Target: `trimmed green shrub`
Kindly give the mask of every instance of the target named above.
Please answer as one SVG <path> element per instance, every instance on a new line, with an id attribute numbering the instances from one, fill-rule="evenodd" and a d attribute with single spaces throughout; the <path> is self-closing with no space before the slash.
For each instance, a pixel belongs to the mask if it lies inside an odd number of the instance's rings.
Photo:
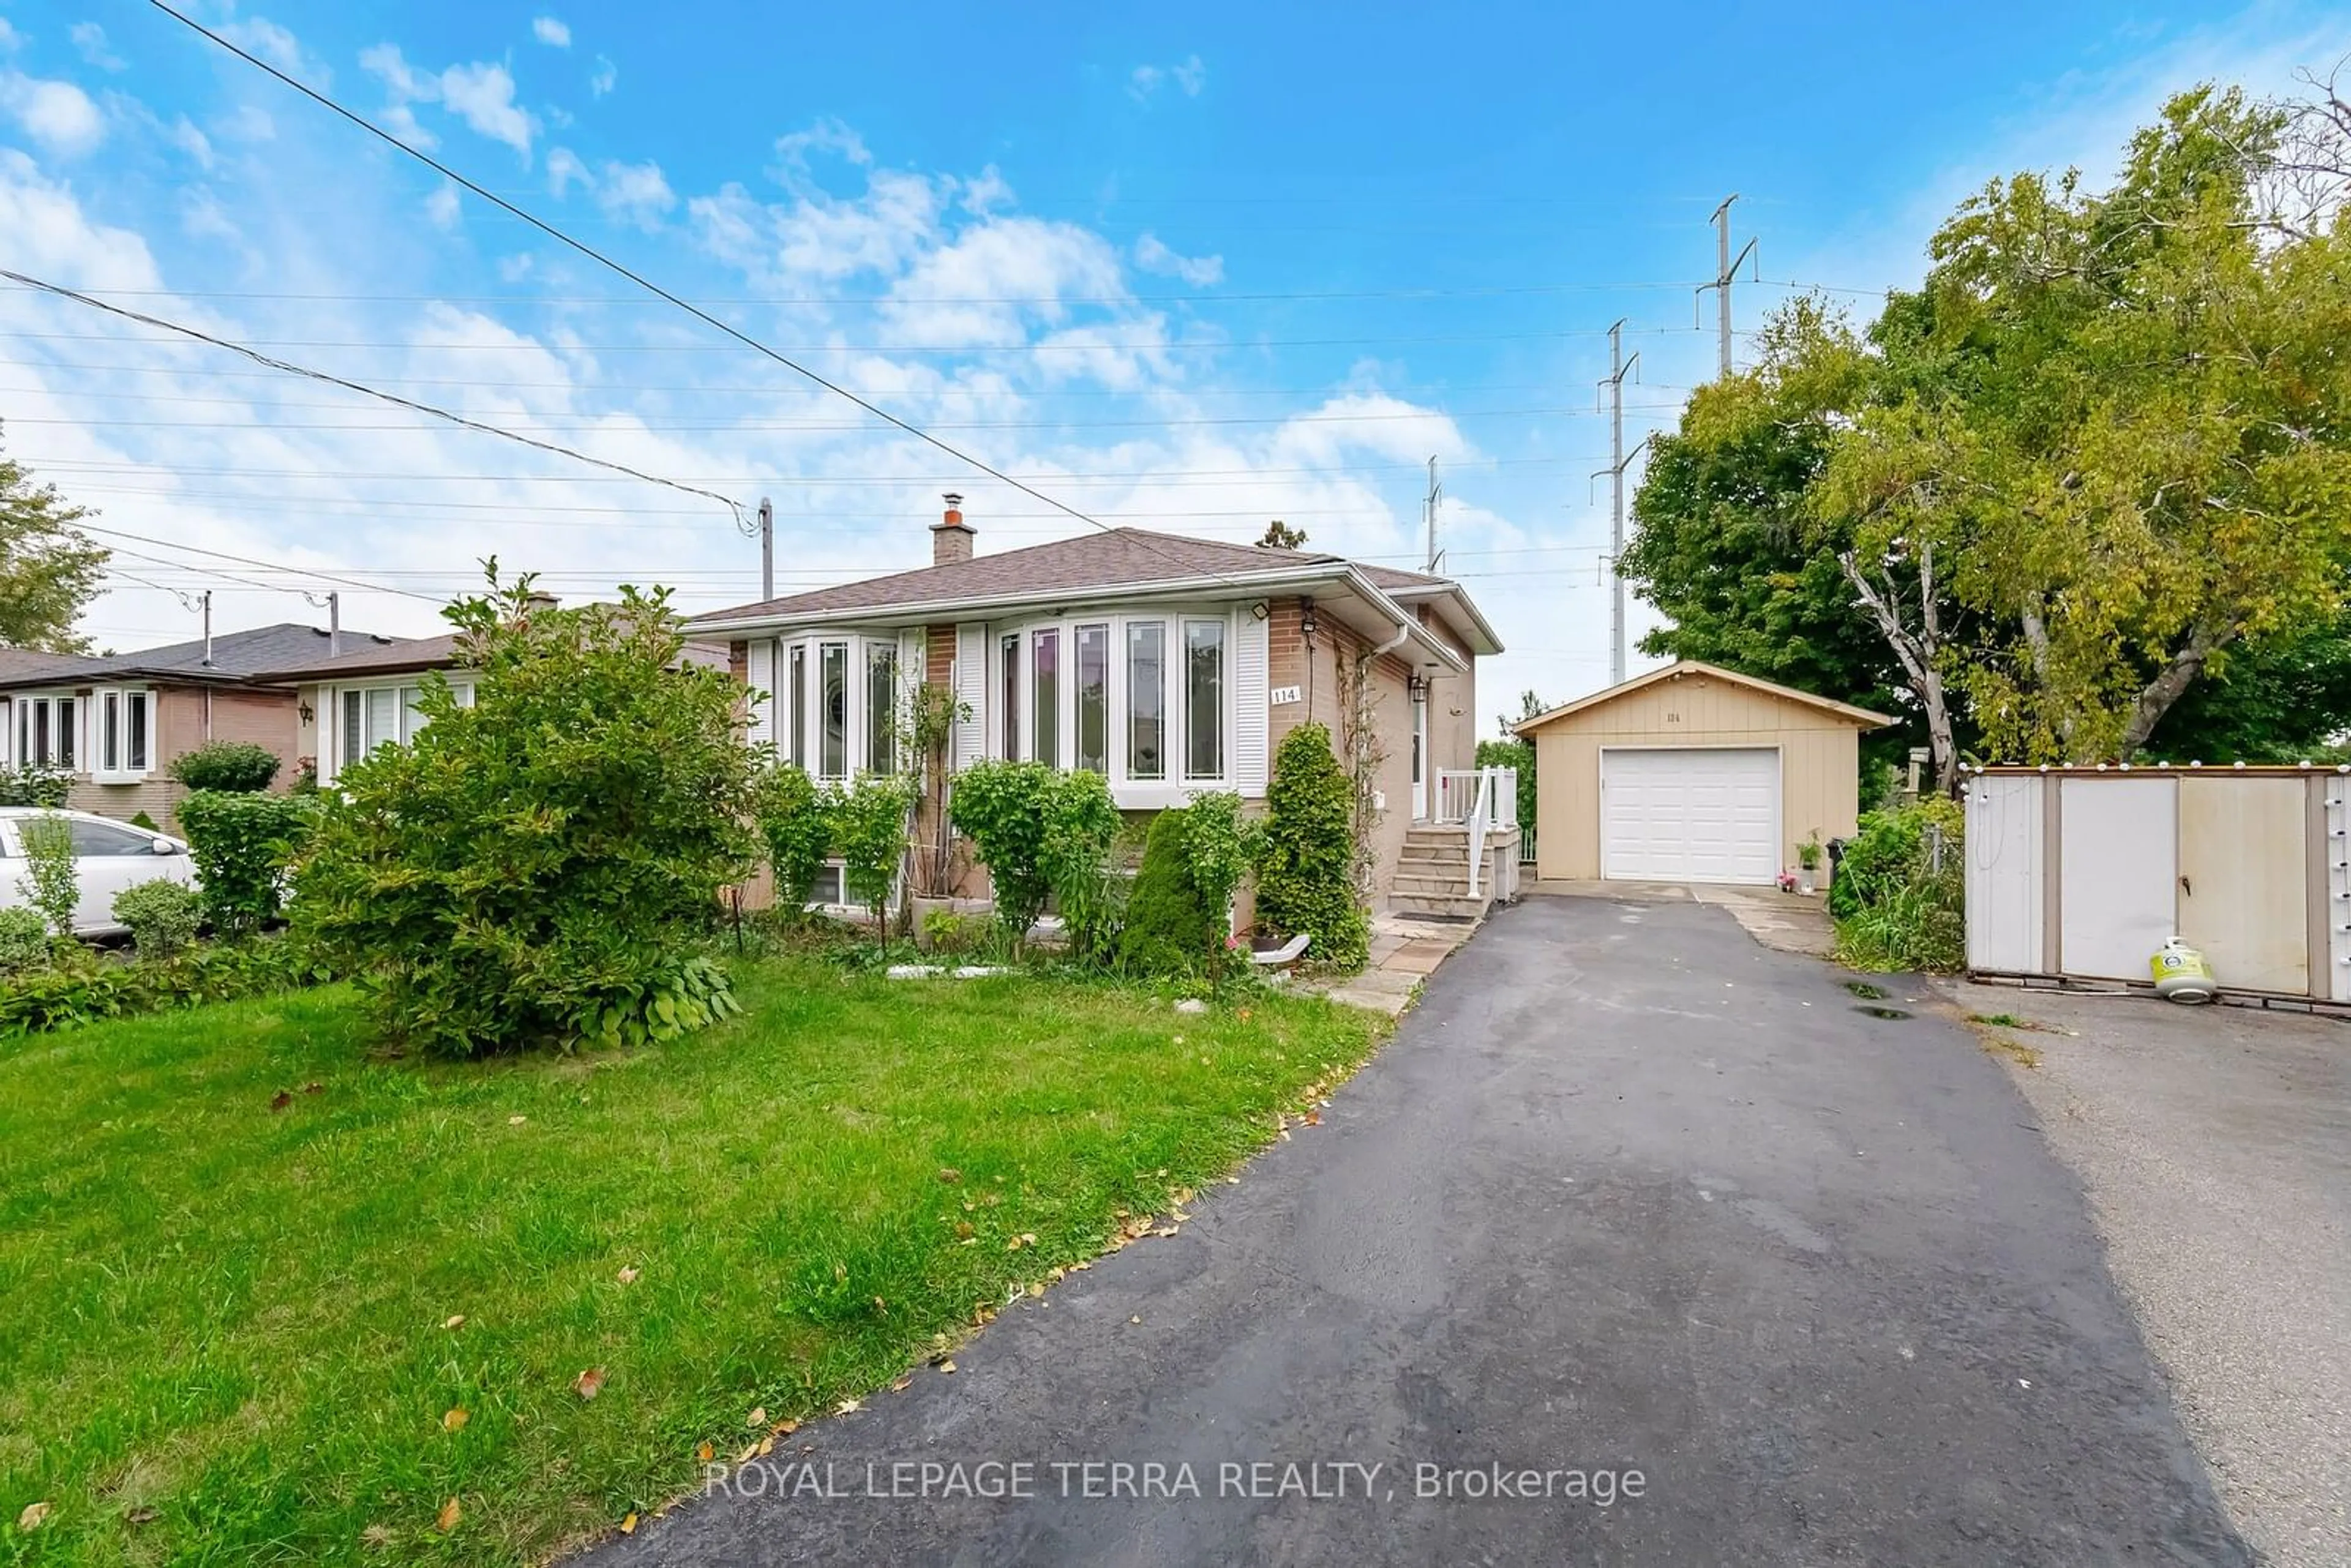
<path id="1" fill-rule="evenodd" d="M 194 791 L 255 792 L 267 789 L 276 778 L 282 760 L 267 747 L 257 743 L 214 739 L 181 754 L 168 766 L 171 776 Z"/>
<path id="2" fill-rule="evenodd" d="M 188 839 L 200 886 L 200 904 L 205 920 L 225 934 L 250 934 L 278 916 L 283 904 L 289 865 L 302 847 L 319 817 L 314 802 L 267 793 L 204 790 L 189 795 L 178 807 L 178 820 Z"/>
<path id="3" fill-rule="evenodd" d="M 1124 880 L 1111 877 L 1106 862 L 1123 823 L 1103 775 L 1085 770 L 1052 774 L 1046 789 L 1041 860 L 1053 904 L 1061 917 L 1071 958 L 1085 962 L 1104 962 L 1115 956 L 1126 903 Z"/>
<path id="4" fill-rule="evenodd" d="M 822 807 L 831 828 L 833 849 L 842 861 L 845 892 L 872 913 L 877 936 L 887 943 L 889 906 L 894 883 L 905 856 L 917 787 L 913 776 L 861 774 L 857 779 L 827 790 Z"/>
<path id="5" fill-rule="evenodd" d="M 1018 945 L 1044 909 L 1052 891 L 1043 855 L 1047 796 L 1055 770 L 1042 763 L 982 758 L 955 778 L 949 817 L 955 829 L 971 842 L 975 857 L 988 869 L 998 920 L 1009 942 Z"/>
<path id="6" fill-rule="evenodd" d="M 124 889 L 113 897 L 111 907 L 114 917 L 130 930 L 137 952 L 141 957 L 165 958 L 185 948 L 195 937 L 200 915 L 199 897 L 193 889 L 167 879 L 156 879 Z"/>
<path id="7" fill-rule="evenodd" d="M 493 571 L 490 591 L 449 607 L 462 662 L 476 672 L 474 702 L 461 706 L 444 678 L 427 675 L 419 706 L 428 722 L 409 747 L 385 747 L 340 774 L 315 836 L 296 872 L 295 925 L 369 997 L 386 1032 L 460 1058 L 545 1044 L 636 1044 L 667 1039 L 737 1010 L 723 973 L 697 951 L 717 915 L 720 891 L 754 864 L 754 752 L 737 733 L 739 687 L 725 671 L 679 662 L 684 641 L 665 591 L 622 587 L 619 602 L 556 609 L 533 601 L 530 578 L 501 585 Z"/>
<path id="8" fill-rule="evenodd" d="M 51 942 L 47 920 L 37 910 L 16 906 L 0 907 L 0 976 L 5 976 L 41 967 L 49 961 Z"/>
<path id="9" fill-rule="evenodd" d="M 21 821 L 18 833 L 26 862 L 16 884 L 29 904 L 46 920 L 53 935 L 60 938 L 71 938 L 79 899 L 78 868 L 70 828 L 65 817 L 47 814 Z"/>
<path id="10" fill-rule="evenodd" d="M 1268 792 L 1268 810 L 1259 861 L 1256 908 L 1259 923 L 1279 936 L 1311 936 L 1310 957 L 1343 969 L 1359 968 L 1368 956 L 1369 925 L 1356 888 L 1352 786 L 1332 750 L 1329 730 L 1316 722 L 1293 727 L 1279 747 Z"/>
<path id="11" fill-rule="evenodd" d="M 1164 810 L 1153 819 L 1121 936 L 1120 958 L 1123 968 L 1140 975 L 1179 977 L 1199 973 L 1212 962 L 1225 934 L 1194 880 L 1187 823 L 1188 809 Z"/>
<path id="12" fill-rule="evenodd" d="M 1827 899 L 1837 925 L 1841 956 L 1856 967 L 1878 969 L 1957 970 L 1965 964 L 1963 815 L 1956 801 L 1937 795 L 1862 817 L 1858 832 L 1838 860 Z"/>
<path id="13" fill-rule="evenodd" d="M 131 826 L 138 827 L 152 833 L 160 833 L 162 831 L 159 825 L 147 811 L 142 809 L 134 814 L 130 821 Z"/>
<path id="14" fill-rule="evenodd" d="M 61 809 L 66 806 L 73 777 L 69 771 L 48 769 L 29 764 L 16 768 L 0 767 L 0 805 Z"/>
<path id="15" fill-rule="evenodd" d="M 803 768 L 786 763 L 763 770 L 756 784 L 756 821 L 767 846 L 775 888 L 775 907 L 790 918 L 801 918 L 812 895 L 815 880 L 831 853 L 834 826 L 820 791 Z"/>

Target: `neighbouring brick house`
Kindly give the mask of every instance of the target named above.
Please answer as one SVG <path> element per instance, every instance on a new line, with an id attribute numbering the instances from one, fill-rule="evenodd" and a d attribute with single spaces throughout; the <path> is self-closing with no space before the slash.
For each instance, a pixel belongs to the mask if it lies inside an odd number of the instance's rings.
<path id="1" fill-rule="evenodd" d="M 277 667 L 321 655 L 330 646 L 391 645 L 395 640 L 350 632 L 331 632 L 299 623 L 281 623 L 163 647 L 103 657 L 49 654 L 14 649 L 0 650 L 0 763 L 64 770 L 73 775 L 68 804 L 126 821 L 142 811 L 158 825 L 168 824 L 184 789 L 169 776 L 169 765 L 180 755 L 212 739 L 242 740 L 266 746 L 282 759 L 278 788 L 290 785 L 299 758 L 297 693 L 262 677 Z"/>
<path id="2" fill-rule="evenodd" d="M 950 770 L 986 757 L 1036 759 L 1102 772 L 1121 810 L 1143 812 L 1183 804 L 1196 791 L 1228 790 L 1261 803 L 1274 751 L 1292 727 L 1311 718 L 1344 735 L 1346 676 L 1360 660 L 1366 668 L 1381 810 L 1375 839 L 1377 884 L 1393 906 L 1461 914 L 1425 875 L 1396 884 L 1409 837 L 1446 830 L 1449 795 L 1442 780 L 1474 768 L 1477 658 L 1500 652 L 1499 641 L 1458 582 L 1307 551 L 1266 549 L 1121 528 L 995 554 L 975 554 L 976 533 L 951 496 L 928 567 L 705 614 L 688 623 L 695 634 L 729 639 L 734 667 L 751 689 L 751 735 L 821 779 L 899 768 L 893 718 L 906 689 L 920 681 L 954 691 L 970 713 L 952 738 Z"/>

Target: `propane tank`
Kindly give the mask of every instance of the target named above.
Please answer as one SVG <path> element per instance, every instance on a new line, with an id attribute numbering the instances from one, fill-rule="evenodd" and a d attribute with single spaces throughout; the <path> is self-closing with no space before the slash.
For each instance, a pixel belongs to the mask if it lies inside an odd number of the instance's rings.
<path id="1" fill-rule="evenodd" d="M 2150 959 L 2150 968 L 2158 995 L 2168 999 L 2187 1004 L 2211 1002 L 2218 991 L 2210 968 L 2202 954 L 2174 936 Z"/>

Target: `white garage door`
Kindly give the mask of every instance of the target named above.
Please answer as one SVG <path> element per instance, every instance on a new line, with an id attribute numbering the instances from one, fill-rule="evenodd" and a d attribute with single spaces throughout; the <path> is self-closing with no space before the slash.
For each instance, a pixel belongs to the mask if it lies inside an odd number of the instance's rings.
<path id="1" fill-rule="evenodd" d="M 1769 884 L 1780 872 L 1779 753 L 1773 748 L 1607 749 L 1602 752 L 1601 820 L 1603 875 L 1608 879 Z"/>

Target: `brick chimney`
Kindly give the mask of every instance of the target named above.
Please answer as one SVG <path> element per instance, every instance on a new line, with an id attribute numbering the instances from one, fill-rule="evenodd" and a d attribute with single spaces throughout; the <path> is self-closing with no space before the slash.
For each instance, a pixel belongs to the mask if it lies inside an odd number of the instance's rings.
<path id="1" fill-rule="evenodd" d="M 970 560 L 974 553 L 975 532 L 966 522 L 960 510 L 962 496 L 949 492 L 943 497 L 946 506 L 943 519 L 931 527 L 934 537 L 934 566 Z"/>

